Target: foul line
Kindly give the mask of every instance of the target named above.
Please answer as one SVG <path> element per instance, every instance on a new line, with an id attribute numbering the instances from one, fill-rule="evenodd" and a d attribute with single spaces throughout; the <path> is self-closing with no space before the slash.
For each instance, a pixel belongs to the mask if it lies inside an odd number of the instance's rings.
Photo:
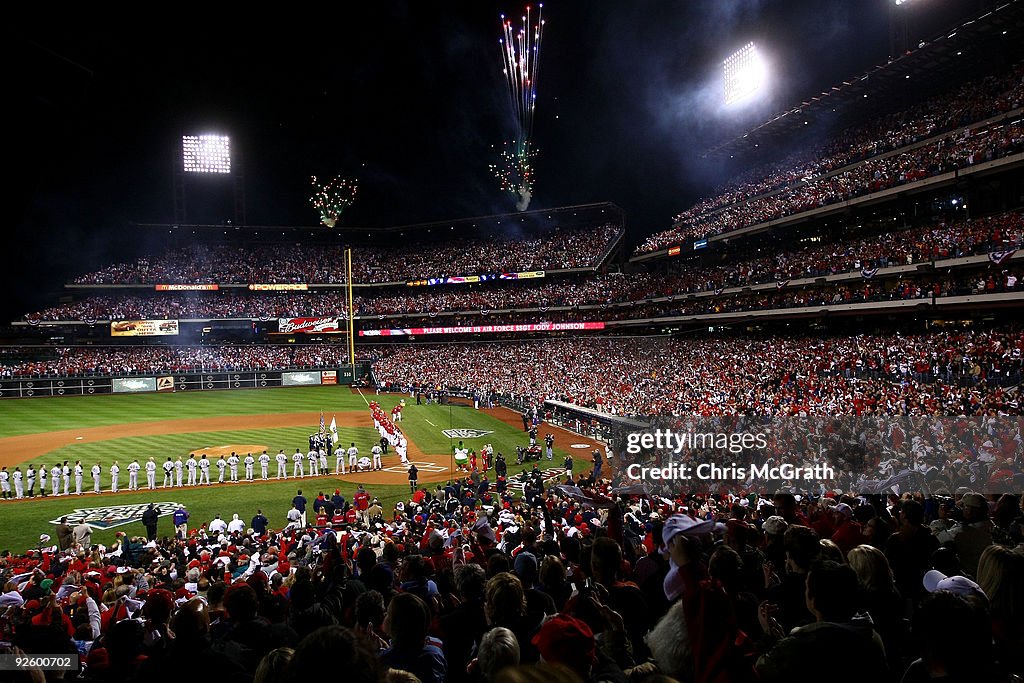
<path id="1" fill-rule="evenodd" d="M 425 422 L 426 422 L 432 426 L 436 427 L 438 426 L 429 420 L 424 418 Z"/>
<path id="2" fill-rule="evenodd" d="M 364 402 L 367 406 L 368 408 L 369 404 L 369 403 L 366 398 L 362 393 L 360 388 L 357 388 L 357 393 L 363 398 Z"/>

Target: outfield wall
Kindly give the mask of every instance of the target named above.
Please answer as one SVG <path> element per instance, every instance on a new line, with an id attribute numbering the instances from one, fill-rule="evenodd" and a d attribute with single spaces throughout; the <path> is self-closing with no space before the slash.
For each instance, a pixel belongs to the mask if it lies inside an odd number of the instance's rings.
<path id="1" fill-rule="evenodd" d="M 110 375 L 9 379 L 0 380 L 0 398 L 22 398 L 123 393 L 139 393 L 271 388 L 285 386 L 327 385 L 338 384 L 351 385 L 354 380 L 353 367 L 339 366 L 307 369 L 170 373 L 162 373 L 127 375 Z M 358 363 L 355 370 L 366 372 Z"/>

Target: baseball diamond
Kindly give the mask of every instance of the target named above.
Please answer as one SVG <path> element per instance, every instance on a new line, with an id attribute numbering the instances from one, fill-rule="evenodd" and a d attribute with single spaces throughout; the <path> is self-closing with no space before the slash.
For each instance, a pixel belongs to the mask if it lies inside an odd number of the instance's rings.
<path id="1" fill-rule="evenodd" d="M 0 664 L 8 680 L 96 683 L 315 683 L 827 683 L 1022 682 L 1024 648 L 1024 0 L 736 0 L 591 3 L 384 2 L 280 6 L 227 23 L 214 12 L 150 15 L 100 8 L 21 7 L 10 15 L 6 219 L 0 329 Z"/>

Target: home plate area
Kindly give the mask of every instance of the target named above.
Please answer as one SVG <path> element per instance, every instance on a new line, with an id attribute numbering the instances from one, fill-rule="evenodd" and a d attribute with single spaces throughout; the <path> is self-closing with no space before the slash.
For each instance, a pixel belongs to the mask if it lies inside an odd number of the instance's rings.
<path id="1" fill-rule="evenodd" d="M 428 472 L 432 473 L 447 472 L 449 468 L 433 462 L 421 461 L 410 461 L 410 465 L 416 465 L 418 472 Z M 409 466 L 400 464 L 384 467 L 382 471 L 396 473 L 407 473 Z"/>

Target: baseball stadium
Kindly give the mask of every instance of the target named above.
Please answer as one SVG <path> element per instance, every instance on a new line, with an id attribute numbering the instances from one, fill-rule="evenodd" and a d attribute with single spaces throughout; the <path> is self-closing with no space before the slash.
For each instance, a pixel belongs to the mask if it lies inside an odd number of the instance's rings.
<path id="1" fill-rule="evenodd" d="M 1024 661 L 1024 442 L 1020 392 L 1024 351 L 1024 2 L 894 0 L 769 3 L 730 0 L 713 3 L 453 7 L 439 13 L 404 2 L 357 9 L 324 45 L 257 33 L 219 54 L 214 34 L 84 37 L 70 26 L 18 38 L 24 139 L 12 142 L 30 181 L 16 207 L 0 339 L 0 670 L 12 680 L 177 681 L 200 670 L 228 681 L 292 682 L 344 671 L 365 682 L 671 681 L 944 680 L 1020 681 Z"/>

